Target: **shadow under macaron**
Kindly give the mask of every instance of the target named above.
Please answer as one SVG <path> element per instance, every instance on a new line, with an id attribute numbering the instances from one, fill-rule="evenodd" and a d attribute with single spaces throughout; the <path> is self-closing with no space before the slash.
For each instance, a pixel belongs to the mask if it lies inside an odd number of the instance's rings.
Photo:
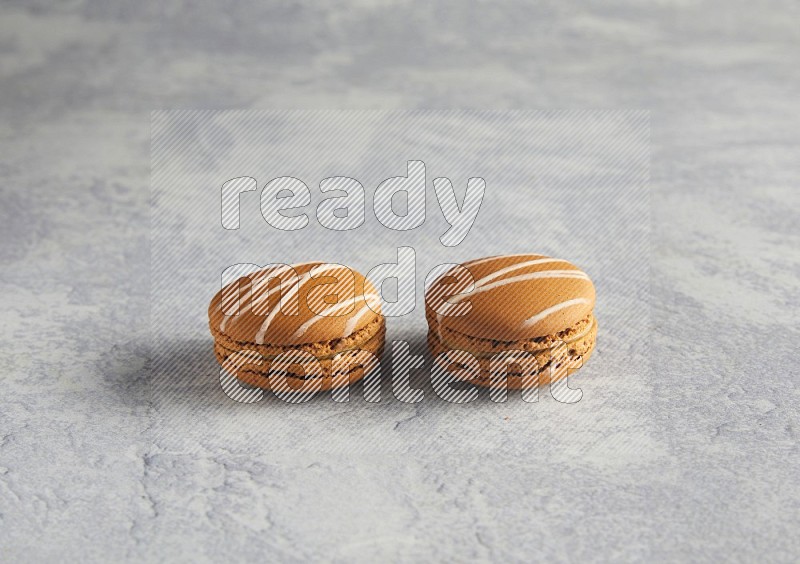
<path id="1" fill-rule="evenodd" d="M 451 403 L 439 397 L 433 388 L 431 379 L 434 363 L 425 333 L 409 332 L 393 333 L 387 339 L 380 360 L 380 387 L 373 383 L 366 385 L 366 380 L 362 379 L 350 385 L 346 395 L 325 391 L 304 395 L 282 394 L 280 397 L 270 390 L 263 390 L 242 384 L 242 388 L 261 392 L 253 402 L 237 401 L 223 390 L 224 374 L 214 354 L 213 338 L 195 338 L 162 342 L 157 351 L 153 351 L 150 364 L 150 396 L 155 410 L 201 412 L 205 409 L 228 408 L 232 411 L 260 404 L 275 409 L 294 409 L 326 403 L 346 410 L 361 409 L 380 409 L 392 404 L 405 403 L 411 404 L 413 396 L 420 397 L 415 390 L 420 390 L 424 394 L 422 402 L 445 405 Z M 394 366 L 394 346 L 407 347 L 413 361 L 410 365 L 419 367 L 413 368 Z M 471 404 L 492 404 L 489 389 L 478 386 L 476 399 Z M 453 389 L 468 389 L 473 385 L 466 382 L 450 384 Z M 513 402 L 518 391 L 509 390 L 508 399 Z M 407 377 L 407 385 L 401 382 Z M 341 401 L 346 396 L 349 401 Z"/>

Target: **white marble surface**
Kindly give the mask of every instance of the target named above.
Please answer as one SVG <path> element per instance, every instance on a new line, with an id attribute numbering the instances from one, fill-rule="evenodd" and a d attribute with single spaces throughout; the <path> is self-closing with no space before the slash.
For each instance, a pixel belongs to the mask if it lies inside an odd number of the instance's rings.
<path id="1" fill-rule="evenodd" d="M 121 5 L 75 0 L 55 9 L 46 2 L 5 2 L 0 10 L 0 217 L 3 309 L 0 347 L 5 391 L 0 398 L 0 561 L 325 560 L 334 561 L 511 560 L 797 561 L 800 522 L 797 386 L 800 146 L 800 8 L 796 2 L 584 2 L 482 4 L 471 11 L 454 2 L 337 3 L 316 9 L 289 2 L 263 7 L 246 3 L 161 2 Z M 196 430 L 204 424 L 186 405 L 186 442 L 160 432 L 167 421 L 153 397 L 149 369 L 149 111 L 174 108 L 634 108 L 652 111 L 652 359 L 637 385 L 618 390 L 581 418 L 551 401 L 511 413 L 471 408 L 463 419 L 430 403 L 385 410 L 355 410 L 323 422 L 306 413 L 295 440 L 320 425 L 367 430 L 373 441 L 354 453 L 287 439 L 280 450 L 259 448 L 238 436 L 234 420 L 215 419 L 207 435 Z M 469 448 L 487 436 L 504 437 L 510 429 L 530 436 L 491 453 Z M 615 385 L 609 373 L 580 383 L 588 387 Z"/>

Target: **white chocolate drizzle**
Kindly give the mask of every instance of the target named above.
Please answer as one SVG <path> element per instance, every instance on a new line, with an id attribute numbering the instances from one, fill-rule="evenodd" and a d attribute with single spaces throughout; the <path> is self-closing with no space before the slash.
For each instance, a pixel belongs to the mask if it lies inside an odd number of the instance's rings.
<path id="1" fill-rule="evenodd" d="M 220 331 L 224 332 L 230 320 L 235 319 L 243 312 L 247 310 L 255 310 L 260 306 L 267 303 L 271 295 L 281 290 L 281 286 L 269 290 L 269 281 L 276 277 L 283 283 L 288 281 L 286 274 L 296 275 L 296 268 L 303 266 L 322 263 L 315 261 L 269 268 L 257 273 L 257 279 L 251 281 L 251 285 L 239 308 L 237 313 L 230 315 L 224 315 L 220 325 Z M 223 312 L 240 296 L 237 280 L 234 284 L 228 285 L 223 291 L 223 299 L 221 307 Z M 226 297 L 225 290 L 234 290 Z"/>
<path id="2" fill-rule="evenodd" d="M 546 257 L 535 259 L 514 264 L 482 277 L 475 282 L 475 289 L 471 292 L 456 295 L 451 297 L 447 302 L 454 304 L 479 294 L 507 285 L 531 280 L 552 278 L 590 280 L 584 272 L 576 269 L 565 269 L 545 270 L 514 276 L 499 280 L 495 279 L 511 272 L 534 265 L 561 262 L 568 263 L 568 261 Z M 577 298 L 557 304 L 542 311 L 524 321 L 522 327 L 529 327 L 559 310 L 575 305 L 591 302 L 585 298 Z M 531 256 L 529 255 L 506 255 L 486 258 L 464 264 L 471 266 L 482 263 L 517 256 Z M 444 315 L 437 312 L 437 330 L 440 341 L 442 339 L 442 333 L 441 326 Z"/>
<path id="3" fill-rule="evenodd" d="M 556 312 L 575 305 L 592 303 L 587 298 L 577 298 L 562 302 L 548 308 L 529 318 L 522 323 L 522 327 L 529 327 L 534 325 L 543 319 Z"/>
<path id="4" fill-rule="evenodd" d="M 480 293 L 483 293 L 506 285 L 535 279 L 554 278 L 565 278 L 589 280 L 588 276 L 580 270 L 546 270 L 520 275 L 489 283 L 476 288 L 473 292 L 466 294 L 461 294 L 453 297 L 452 300 L 457 302 Z"/>
<path id="5" fill-rule="evenodd" d="M 303 285 L 308 281 L 312 279 L 312 275 L 318 275 L 324 272 L 347 270 L 340 265 L 321 265 L 321 268 L 313 268 L 300 277 L 297 281 L 281 299 L 279 304 L 270 311 L 256 334 L 255 340 L 257 344 L 263 344 L 266 333 L 271 323 L 277 315 L 281 308 L 282 303 L 289 300 L 295 296 Z"/>
<path id="6" fill-rule="evenodd" d="M 331 317 L 333 313 L 347 308 L 354 305 L 358 302 L 362 300 L 369 304 L 371 300 L 374 304 L 377 299 L 379 304 L 380 296 L 376 294 L 365 294 L 362 296 L 357 296 L 332 305 L 326 308 L 312 317 L 298 328 L 294 335 L 295 337 L 299 337 L 306 333 L 308 329 L 320 320 L 326 317 Z M 344 338 L 352 332 L 347 330 L 351 322 L 357 322 L 358 318 L 365 313 L 364 309 L 370 310 L 369 305 L 365 305 L 359 312 L 356 317 L 351 318 L 348 322 L 347 326 L 343 335 Z M 353 323 L 354 328 L 356 323 Z"/>

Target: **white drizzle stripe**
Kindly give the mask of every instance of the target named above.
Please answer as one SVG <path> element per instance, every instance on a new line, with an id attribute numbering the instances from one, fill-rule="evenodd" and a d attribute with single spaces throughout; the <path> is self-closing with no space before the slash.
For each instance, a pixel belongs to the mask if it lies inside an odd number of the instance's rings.
<path id="1" fill-rule="evenodd" d="M 569 262 L 562 259 L 542 258 L 543 259 L 538 259 L 519 263 L 503 268 L 476 281 L 476 287 L 482 287 L 492 280 L 513 271 L 539 264 L 544 264 L 558 262 Z M 575 272 L 581 273 L 582 272 L 576 269 Z M 549 272 L 553 270 L 543 271 L 545 272 Z"/>
<path id="2" fill-rule="evenodd" d="M 291 268 L 286 268 L 277 273 L 277 277 L 279 284 L 275 288 L 269 289 L 269 283 L 271 279 L 275 279 L 275 275 L 265 278 L 259 282 L 256 288 L 254 288 L 247 303 L 248 309 L 258 315 L 263 307 L 268 305 L 270 296 L 282 290 L 284 284 L 289 282 L 292 278 L 297 279 L 296 269 Z"/>
<path id="3" fill-rule="evenodd" d="M 578 270 L 547 270 L 545 271 L 539 271 L 508 278 L 487 284 L 483 285 L 472 292 L 467 294 L 460 294 L 451 298 L 451 303 L 457 302 L 469 297 L 506 285 L 530 280 L 546 278 L 568 278 L 589 280 L 588 275 Z"/>
<path id="4" fill-rule="evenodd" d="M 281 290 L 283 283 L 287 281 L 284 275 L 291 273 L 296 277 L 296 268 L 305 264 L 316 264 L 314 263 L 304 263 L 299 265 L 279 267 L 273 271 L 270 271 L 267 276 L 259 276 L 258 288 L 252 288 L 256 284 L 251 284 L 247 294 L 244 299 L 244 303 L 240 305 L 240 314 L 244 311 L 251 310 L 268 300 L 271 295 Z M 236 315 L 230 316 L 224 316 L 220 324 L 220 331 L 223 333 L 230 319 L 242 319 Z M 281 284 L 274 288 L 265 292 L 260 288 L 269 288 L 268 283 L 277 276 Z"/>
<path id="5" fill-rule="evenodd" d="M 298 277 L 297 269 L 303 266 L 323 264 L 318 261 L 302 263 L 278 267 L 277 272 L 271 273 L 265 273 L 259 277 L 258 281 L 254 286 L 250 301 L 255 307 L 268 300 L 271 295 L 278 291 L 280 287 L 268 290 L 270 281 L 277 276 L 281 283 L 288 282 L 289 279 Z M 266 294 L 262 288 L 268 289 Z"/>
<path id="6" fill-rule="evenodd" d="M 436 285 L 426 294 L 426 303 L 431 301 L 440 299 L 450 290 L 452 291 L 454 285 L 457 292 L 460 293 L 464 292 L 471 285 L 467 283 L 464 288 L 460 288 L 454 284 L 439 284 L 437 280 Z M 455 282 L 469 282 L 466 280 L 458 280 Z M 449 300 L 441 300 L 445 303 L 449 303 Z M 476 285 L 471 284 L 473 291 Z"/>
<path id="7" fill-rule="evenodd" d="M 252 291 L 253 287 L 260 283 L 262 279 L 276 271 L 279 267 L 271 267 L 257 272 L 258 276 L 253 276 L 253 273 L 240 277 L 223 288 L 223 297 L 221 301 L 223 313 L 233 302 L 241 297 L 240 282 L 242 278 L 251 278 L 251 286 L 248 290 L 248 292 L 244 299 L 248 299 Z M 240 303 L 240 308 L 244 306 L 244 303 Z"/>
<path id="8" fill-rule="evenodd" d="M 223 294 L 228 293 L 228 301 L 223 301 L 223 306 L 227 306 L 234 299 L 238 297 L 239 283 L 242 278 L 247 278 L 251 280 L 251 290 L 248 294 L 245 299 L 255 296 L 256 290 L 269 284 L 270 280 L 276 277 L 288 272 L 292 269 L 296 269 L 303 266 L 317 264 L 321 264 L 319 260 L 291 265 L 282 265 L 270 266 L 266 268 L 248 273 L 227 285 L 223 290 Z"/>
<path id="9" fill-rule="evenodd" d="M 509 284 L 536 279 L 553 278 L 574 279 L 589 280 L 588 275 L 578 270 L 548 270 L 544 271 L 538 271 L 501 280 L 487 284 L 469 293 L 453 296 L 450 300 L 451 305 L 457 303 L 465 299 L 490 290 Z M 437 313 L 438 336 L 442 339 L 441 325 L 444 314 Z"/>
<path id="10" fill-rule="evenodd" d="M 281 287 L 276 288 L 263 295 L 263 288 L 269 289 L 269 282 L 277 277 L 282 284 L 286 279 L 286 274 L 291 273 L 296 276 L 296 269 L 303 266 L 317 264 L 322 264 L 318 261 L 311 261 L 292 265 L 274 266 L 250 273 L 225 286 L 223 290 L 223 296 L 221 308 L 224 316 L 219 329 L 223 331 L 231 317 L 235 317 L 244 311 L 252 309 L 253 302 L 261 303 Z M 245 295 L 241 300 L 238 311 L 230 315 L 224 313 L 233 301 L 240 298 L 241 290 L 238 284 L 242 278 L 248 278 L 252 281 Z"/>
<path id="11" fill-rule="evenodd" d="M 441 298 L 446 292 L 455 286 L 459 292 L 463 292 L 466 288 L 471 286 L 474 290 L 474 277 L 468 276 L 469 270 L 462 266 L 463 270 L 459 270 L 457 274 L 452 273 L 456 269 L 451 269 L 441 274 L 438 278 L 434 280 L 426 290 L 425 298 L 426 302 Z M 456 279 L 456 283 L 449 283 L 445 284 L 441 281 L 448 277 L 452 277 Z M 462 284 L 466 287 L 461 288 L 456 285 Z"/>
<path id="12" fill-rule="evenodd" d="M 263 344 L 265 334 L 270 324 L 280 310 L 282 304 L 295 296 L 298 292 L 301 286 L 311 279 L 312 275 L 318 275 L 324 272 L 335 271 L 342 271 L 347 269 L 339 265 L 325 265 L 321 268 L 315 269 L 313 268 L 303 275 L 300 278 L 281 299 L 278 305 L 273 309 L 269 313 L 256 334 L 256 344 Z"/>
<path id="13" fill-rule="evenodd" d="M 380 300 L 380 296 L 376 294 L 366 294 L 362 296 L 357 296 L 332 305 L 317 314 L 301 325 L 294 334 L 295 337 L 299 337 L 306 333 L 307 330 L 318 321 L 325 317 L 331 317 L 330 314 L 353 305 L 362 299 L 366 302 Z"/>
<path id="14" fill-rule="evenodd" d="M 348 336 L 353 333 L 355 328 L 357 325 L 359 320 L 365 315 L 374 310 L 373 308 L 368 305 L 364 305 L 359 311 L 356 315 L 349 319 L 345 327 L 343 334 L 343 338 Z M 380 312 L 380 298 L 376 303 Z"/>
<path id="15" fill-rule="evenodd" d="M 473 290 L 485 285 L 492 280 L 514 271 L 517 270 L 540 264 L 544 264 L 562 262 L 569 264 L 569 262 L 563 259 L 556 259 L 547 257 L 514 264 L 494 272 L 475 281 Z M 428 300 L 440 298 L 444 294 L 448 288 L 440 284 L 432 286 L 432 290 L 428 295 Z M 482 259 L 475 262 L 466 264 L 472 265 L 501 258 L 507 258 L 510 256 L 504 256 L 500 257 L 493 257 L 489 259 Z M 465 295 L 469 295 L 473 292 L 463 292 L 465 288 L 460 291 Z M 531 256 L 529 255 L 510 255 L 513 256 Z M 449 304 L 453 305 L 449 300 L 445 300 Z M 576 269 L 575 272 L 582 272 Z"/>
<path id="16" fill-rule="evenodd" d="M 238 300 L 239 302 L 239 307 L 236 313 L 244 308 L 245 302 L 250 296 L 257 281 L 251 279 L 251 283 L 246 292 L 243 293 L 240 286 L 240 281 L 245 277 L 241 277 L 236 280 L 228 284 L 222 289 L 221 308 L 224 314 L 228 311 L 233 304 Z"/>
<path id="17" fill-rule="evenodd" d="M 522 323 L 522 327 L 529 327 L 544 319 L 553 313 L 572 306 L 582 304 L 590 304 L 590 299 L 582 298 L 571 299 L 548 308 L 529 318 Z"/>
<path id="18" fill-rule="evenodd" d="M 271 293 L 269 286 L 272 280 L 277 279 L 283 283 L 288 276 L 296 276 L 296 272 L 292 266 L 282 267 L 272 272 L 260 276 L 251 283 L 252 292 L 249 297 L 251 304 L 256 305 L 268 298 Z"/>
<path id="19" fill-rule="evenodd" d="M 463 262 L 463 266 L 473 266 L 487 262 L 491 262 L 504 259 L 513 258 L 525 257 L 536 256 L 535 254 L 527 253 L 523 253 L 521 254 L 503 255 L 499 255 L 488 257 L 482 259 L 478 259 L 464 263 Z"/>

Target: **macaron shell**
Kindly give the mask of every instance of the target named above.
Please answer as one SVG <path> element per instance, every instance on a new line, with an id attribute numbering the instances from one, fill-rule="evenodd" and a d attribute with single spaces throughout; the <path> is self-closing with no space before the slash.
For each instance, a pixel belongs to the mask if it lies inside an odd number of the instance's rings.
<path id="1" fill-rule="evenodd" d="M 232 340 L 227 336 L 211 328 L 211 332 L 216 344 L 230 351 L 250 350 L 266 357 L 274 357 L 289 350 L 295 350 L 308 353 L 317 358 L 329 357 L 343 351 L 359 347 L 363 343 L 369 341 L 374 336 L 385 329 L 385 318 L 381 316 L 376 318 L 369 324 L 345 338 L 294 345 L 259 344 Z"/>
<path id="2" fill-rule="evenodd" d="M 366 341 L 360 344 L 358 348 L 344 353 L 344 361 L 348 367 L 346 379 L 340 371 L 336 378 L 333 373 L 334 365 L 332 358 L 319 359 L 313 367 L 305 367 L 296 364 L 285 367 L 287 373 L 281 379 L 294 390 L 310 389 L 306 377 L 320 380 L 312 386 L 319 391 L 324 391 L 356 382 L 365 375 L 364 367 L 369 365 L 372 354 L 379 359 L 383 351 L 385 338 L 385 325 L 382 323 L 380 330 Z M 237 369 L 231 370 L 231 374 L 245 384 L 266 389 L 272 389 L 270 377 L 271 360 L 261 360 L 257 362 L 240 364 Z M 215 355 L 220 365 L 224 367 L 231 366 L 226 361 L 234 353 L 216 343 L 215 348 Z M 316 368 L 320 371 L 316 375 L 308 372 Z M 244 348 L 244 354 L 255 353 Z M 345 364 L 338 364 L 339 371 Z"/>
<path id="3" fill-rule="evenodd" d="M 537 384 L 542 385 L 555 380 L 550 376 L 555 375 L 557 379 L 577 372 L 589 359 L 595 348 L 597 333 L 597 324 L 593 324 L 592 330 L 577 341 L 569 344 L 569 354 L 581 357 L 580 361 L 566 373 L 562 370 L 551 374 L 549 367 L 552 353 L 549 349 L 536 351 L 529 353 L 536 359 L 539 376 Z M 444 362 L 439 358 L 440 353 L 457 352 L 446 346 L 440 341 L 436 332 L 432 330 L 428 333 L 428 345 L 436 363 L 455 376 L 462 375 L 466 372 L 449 362 Z M 480 368 L 478 375 L 467 380 L 479 385 L 489 386 L 491 377 L 491 356 L 477 354 L 475 358 L 479 364 Z M 509 368 L 508 378 L 507 382 L 510 389 L 520 389 L 525 387 L 517 366 L 512 364 Z M 451 358 L 458 359 L 457 356 Z"/>
<path id="4" fill-rule="evenodd" d="M 595 288 L 589 277 L 576 266 L 564 260 L 538 255 L 515 255 L 478 259 L 464 264 L 475 280 L 475 288 L 470 292 L 459 292 L 458 285 L 444 290 L 446 297 L 462 293 L 447 300 L 454 304 L 467 299 L 472 307 L 466 315 L 458 316 L 437 315 L 437 321 L 445 328 L 474 337 L 507 341 L 533 338 L 553 334 L 573 325 L 590 314 L 595 304 Z M 444 291 L 439 287 L 446 277 L 442 277 L 430 287 L 426 295 Z"/>
<path id="5" fill-rule="evenodd" d="M 548 385 L 553 382 L 559 381 L 574 375 L 580 370 L 580 367 L 569 368 L 565 371 L 559 371 L 552 375 L 549 370 L 545 370 L 540 373 L 537 384 L 540 387 Z M 526 389 L 530 387 L 526 385 L 528 383 L 522 377 L 510 375 L 507 380 L 507 389 L 514 390 Z M 483 376 L 473 381 L 474 384 L 486 388 L 491 388 L 491 379 Z M 582 356 L 582 361 L 584 364 L 591 358 L 594 349 L 592 349 Z"/>
<path id="6" fill-rule="evenodd" d="M 568 344 L 580 339 L 591 331 L 596 322 L 594 315 L 589 315 L 578 323 L 560 332 L 546 336 L 529 339 L 521 339 L 513 341 L 502 341 L 472 337 L 440 327 L 434 320 L 429 322 L 430 329 L 436 332 L 444 345 L 451 349 L 466 350 L 476 354 L 493 354 L 499 351 L 510 350 L 521 350 L 532 352 L 547 350 L 561 342 Z"/>
<path id="7" fill-rule="evenodd" d="M 344 338 L 364 328 L 380 316 L 380 299 L 377 292 L 360 273 L 342 265 L 318 263 L 306 263 L 294 266 L 294 272 L 286 267 L 274 267 L 255 272 L 228 285 L 215 295 L 209 306 L 209 324 L 212 331 L 224 335 L 231 340 L 242 343 L 269 344 L 281 346 L 320 342 Z"/>

